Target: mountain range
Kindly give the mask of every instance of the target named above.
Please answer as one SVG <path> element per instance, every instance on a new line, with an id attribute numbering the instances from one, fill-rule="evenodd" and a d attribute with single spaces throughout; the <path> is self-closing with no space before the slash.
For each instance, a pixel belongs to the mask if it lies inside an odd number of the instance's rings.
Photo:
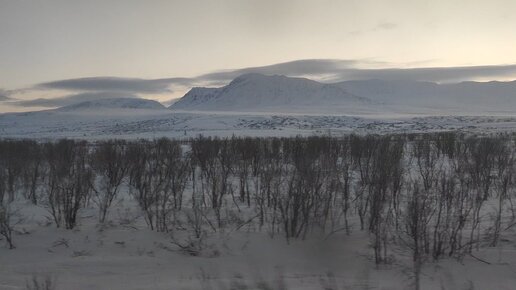
<path id="1" fill-rule="evenodd" d="M 195 87 L 168 107 L 173 112 L 185 111 L 196 112 L 246 112 L 322 114 L 351 114 L 355 115 L 366 114 L 448 114 L 452 115 L 469 114 L 516 114 L 516 81 L 506 82 L 467 82 L 444 84 L 430 82 L 381 80 L 377 79 L 367 80 L 353 80 L 334 83 L 324 83 L 304 78 L 297 78 L 278 75 L 266 75 L 255 73 L 240 75 L 225 86 L 212 88 L 208 87 Z M 54 110 L 63 112 L 86 111 L 118 110 L 123 111 L 136 109 L 155 110 L 166 110 L 164 106 L 156 101 L 139 98 L 135 96 L 117 97 L 92 95 L 82 101 L 78 94 L 75 102 Z"/>
<path id="2" fill-rule="evenodd" d="M 433 111 L 449 110 L 453 112 L 501 112 L 516 112 L 516 81 L 508 82 L 465 82 L 449 84 L 441 84 L 430 82 L 409 81 L 371 80 L 354 80 L 328 84 L 302 78 L 294 78 L 278 75 L 268 76 L 254 73 L 240 76 L 227 85 L 219 88 L 207 88 L 201 87 L 193 88 L 185 95 L 168 108 L 175 110 L 202 111 L 278 112 L 337 113 L 382 112 L 395 112 L 400 113 L 406 111 L 423 113 Z"/>
<path id="3" fill-rule="evenodd" d="M 72 99 L 81 101 L 50 110 L 0 114 L 0 138 L 152 138 L 163 136 L 186 138 L 202 134 L 213 136 L 290 136 L 300 134 L 321 134 L 331 132 L 336 134 L 356 132 L 416 132 L 454 130 L 471 130 L 478 132 L 516 131 L 516 82 L 465 82 L 453 84 L 442 84 L 427 82 L 375 80 L 358 80 L 333 83 L 323 83 L 303 78 L 294 78 L 277 75 L 246 74 L 238 77 L 225 86 L 214 88 L 193 88 L 181 98 L 167 108 L 157 101 L 139 98 L 135 96 L 89 95 L 85 99 L 76 94 Z M 96 96 L 100 99 L 89 99 Z"/>

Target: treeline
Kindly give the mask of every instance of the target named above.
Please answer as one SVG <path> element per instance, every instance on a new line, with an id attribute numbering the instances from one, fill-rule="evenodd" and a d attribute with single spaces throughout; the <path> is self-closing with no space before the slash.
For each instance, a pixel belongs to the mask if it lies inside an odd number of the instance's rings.
<path id="1" fill-rule="evenodd" d="M 151 141 L 105 141 L 90 143 L 84 141 L 62 140 L 55 142 L 17 141 L 5 140 L 0 142 L 0 228 L 5 240 L 12 246 L 12 231 L 10 205 L 14 200 L 25 199 L 48 209 L 57 227 L 72 229 L 77 226 L 79 211 L 87 206 L 97 206 L 99 224 L 107 221 L 112 203 L 122 194 L 130 194 L 138 203 L 149 227 L 155 231 L 172 233 L 179 228 L 190 232 L 188 241 L 176 241 L 178 246 L 194 251 L 208 233 L 253 224 L 258 231 L 266 231 L 272 237 L 280 235 L 289 240 L 301 239 L 314 232 L 329 234 L 339 231 L 363 230 L 369 232 L 376 263 L 389 262 L 390 247 L 406 247 L 413 255 L 415 268 L 428 259 L 436 260 L 448 256 L 459 257 L 481 246 L 495 246 L 500 242 L 502 234 L 516 223 L 516 211 L 514 207 L 515 144 L 512 134 L 483 137 L 468 136 L 457 133 L 431 133 L 433 134 L 348 136 L 339 138 L 324 137 L 268 138 L 210 138 L 200 137 L 186 141 L 163 139 Z"/>

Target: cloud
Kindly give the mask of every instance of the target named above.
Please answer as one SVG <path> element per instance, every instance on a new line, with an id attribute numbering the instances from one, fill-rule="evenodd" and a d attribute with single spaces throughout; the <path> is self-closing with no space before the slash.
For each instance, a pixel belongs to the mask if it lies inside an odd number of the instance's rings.
<path id="1" fill-rule="evenodd" d="M 453 67 L 408 68 L 404 69 L 397 68 L 377 69 L 345 69 L 335 75 L 333 81 L 341 81 L 355 79 L 368 79 L 399 80 L 424 81 L 432 82 L 445 83 L 465 81 L 479 79 L 489 79 L 493 80 L 501 78 L 512 78 L 516 77 L 516 65 L 495 65 L 491 66 L 475 66 Z"/>
<path id="2" fill-rule="evenodd" d="M 355 37 L 363 35 L 367 33 L 378 32 L 387 31 L 396 29 L 399 25 L 397 23 L 391 22 L 380 22 L 375 26 L 371 28 L 367 29 L 362 29 L 349 31 L 347 34 L 350 36 Z"/>
<path id="3" fill-rule="evenodd" d="M 88 78 L 81 78 L 61 80 L 43 83 L 36 85 L 35 88 L 44 89 L 57 89 L 75 91 L 106 91 L 117 92 L 140 93 L 153 94 L 170 92 L 170 85 L 187 83 L 189 79 L 183 78 L 153 79 L 125 78 L 111 77 L 90 77 Z"/>
<path id="4" fill-rule="evenodd" d="M 38 84 L 31 89 L 36 90 L 46 89 L 59 90 L 65 90 L 73 92 L 120 92 L 134 94 L 161 94 L 171 92 L 177 87 L 186 87 L 212 85 L 223 85 L 242 74 L 251 73 L 276 74 L 298 76 L 311 76 L 321 74 L 334 74 L 345 68 L 362 63 L 359 61 L 347 60 L 309 59 L 307 60 L 300 60 L 258 67 L 250 67 L 241 69 L 217 71 L 191 78 L 181 77 L 154 79 L 126 78 L 112 77 L 95 77 L 60 80 Z"/>
<path id="5" fill-rule="evenodd" d="M 11 92 L 3 89 L 0 89 L 0 102 L 12 100 L 9 96 L 10 96 Z"/>
<path id="6" fill-rule="evenodd" d="M 36 85 L 34 89 L 57 89 L 75 92 L 113 92 L 133 94 L 161 94 L 174 91 L 175 87 L 212 86 L 218 86 L 226 84 L 240 75 L 250 73 L 258 73 L 270 75 L 276 74 L 297 77 L 304 77 L 335 82 L 339 81 L 361 79 L 412 80 L 438 82 L 450 82 L 477 79 L 495 79 L 516 76 L 516 64 L 500 65 L 474 66 L 444 67 L 406 68 L 389 67 L 385 68 L 370 68 L 374 67 L 387 67 L 388 63 L 364 60 L 305 59 L 269 65 L 229 70 L 216 71 L 191 78 L 182 77 L 155 79 L 123 78 L 111 77 L 97 77 L 60 80 Z"/>
<path id="7" fill-rule="evenodd" d="M 220 83 L 226 83 L 240 75 L 249 73 L 274 74 L 292 76 L 319 76 L 331 74 L 335 74 L 345 69 L 360 65 L 366 61 L 348 60 L 318 59 L 307 59 L 305 60 L 299 60 L 258 67 L 251 67 L 233 70 L 220 71 L 202 75 L 196 78 L 197 82 Z"/>
<path id="8" fill-rule="evenodd" d="M 94 93 L 82 93 L 69 95 L 61 97 L 53 98 L 41 98 L 30 100 L 11 102 L 12 105 L 27 107 L 44 107 L 51 108 L 60 107 L 64 106 L 78 103 L 86 101 L 90 101 L 102 99 L 119 98 L 138 98 L 138 96 L 132 94 L 117 92 L 96 92 Z"/>
<path id="9" fill-rule="evenodd" d="M 398 27 L 398 24 L 391 22 L 381 22 L 376 26 L 374 30 L 390 30 L 394 29 Z"/>
<path id="10" fill-rule="evenodd" d="M 238 76 L 247 73 L 278 74 L 296 77 L 306 77 L 330 82 L 363 79 L 406 80 L 437 82 L 455 82 L 478 79 L 496 79 L 501 78 L 516 77 L 516 64 L 479 66 L 439 67 L 415 68 L 363 68 L 365 67 L 380 66 L 384 67 L 389 64 L 386 63 L 358 60 L 308 59 L 282 63 L 267 66 L 255 67 L 226 71 L 216 72 L 200 76 L 195 80 L 199 82 L 203 81 L 209 83 L 226 83 Z"/>

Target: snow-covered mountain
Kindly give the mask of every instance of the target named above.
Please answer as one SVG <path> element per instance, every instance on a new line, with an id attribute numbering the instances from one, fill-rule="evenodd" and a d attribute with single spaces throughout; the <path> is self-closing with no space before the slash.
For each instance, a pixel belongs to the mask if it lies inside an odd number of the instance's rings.
<path id="1" fill-rule="evenodd" d="M 395 80 L 356 80 L 327 84 L 303 78 L 292 78 L 278 75 L 270 76 L 252 73 L 235 78 L 229 85 L 219 88 L 193 88 L 183 97 L 168 108 L 175 110 L 198 111 L 280 112 L 325 113 L 359 114 L 366 113 L 399 113 L 432 114 L 447 111 L 451 114 L 487 113 L 491 112 L 504 113 L 516 113 L 516 81 L 508 82 L 465 82 L 449 84 L 441 84 L 430 82 Z"/>
<path id="2" fill-rule="evenodd" d="M 365 97 L 384 104 L 409 106 L 415 109 L 424 109 L 424 107 L 430 107 L 446 109 L 455 107 L 462 110 L 466 113 L 472 111 L 492 110 L 499 111 L 516 112 L 516 81 L 508 82 L 466 82 L 446 84 L 440 84 L 429 82 L 407 81 L 372 80 L 359 80 L 340 82 L 335 85 L 353 94 Z"/>
<path id="3" fill-rule="evenodd" d="M 445 98 L 452 99 L 461 104 L 470 103 L 491 108 L 495 108 L 504 109 L 516 112 L 516 81 L 506 82 L 490 81 L 492 82 L 464 82 L 453 84 L 446 84 L 440 85 L 442 94 L 440 95 Z"/>
<path id="4" fill-rule="evenodd" d="M 394 81 L 374 79 L 370 80 L 355 80 L 336 83 L 335 85 L 353 94 L 367 97 L 378 102 L 391 104 L 392 103 L 405 103 L 408 101 L 418 101 L 427 99 L 427 97 L 438 94 L 439 88 L 438 84 L 430 82 L 404 81 Z"/>
<path id="5" fill-rule="evenodd" d="M 111 98 L 109 99 L 102 99 L 82 102 L 66 106 L 56 109 L 58 111 L 64 111 L 68 112 L 73 111 L 89 111 L 107 109 L 164 109 L 165 107 L 160 103 L 156 101 L 152 100 L 136 98 Z"/>
<path id="6" fill-rule="evenodd" d="M 364 107 L 372 103 L 369 99 L 351 94 L 341 87 L 331 84 L 325 84 L 302 78 L 294 78 L 277 75 L 269 76 L 253 73 L 239 76 L 226 86 L 219 88 L 194 88 L 169 108 L 176 110 L 234 111 L 253 112 L 263 111 L 268 112 L 273 111 L 280 112 L 303 111 L 321 111 L 325 109 L 350 109 L 356 107 Z"/>

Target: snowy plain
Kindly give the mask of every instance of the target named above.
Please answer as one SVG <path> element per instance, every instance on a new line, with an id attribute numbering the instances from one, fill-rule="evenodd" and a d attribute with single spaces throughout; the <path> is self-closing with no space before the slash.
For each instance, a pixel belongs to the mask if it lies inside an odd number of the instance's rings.
<path id="1" fill-rule="evenodd" d="M 452 115 L 444 111 L 442 115 L 418 114 L 411 113 L 346 115 L 330 114 L 283 113 L 267 112 L 260 113 L 230 112 L 171 111 L 166 109 L 153 110 L 143 109 L 100 109 L 95 111 L 73 112 L 53 110 L 23 113 L 0 114 L 0 135 L 5 138 L 50 139 L 69 138 L 94 140 L 101 139 L 126 139 L 167 137 L 180 139 L 194 137 L 198 135 L 211 136 L 259 136 L 332 135 L 336 136 L 353 133 L 360 134 L 377 133 L 375 134 L 418 132 L 458 131 L 477 133 L 516 131 L 516 115 L 503 114 L 493 115 Z"/>

